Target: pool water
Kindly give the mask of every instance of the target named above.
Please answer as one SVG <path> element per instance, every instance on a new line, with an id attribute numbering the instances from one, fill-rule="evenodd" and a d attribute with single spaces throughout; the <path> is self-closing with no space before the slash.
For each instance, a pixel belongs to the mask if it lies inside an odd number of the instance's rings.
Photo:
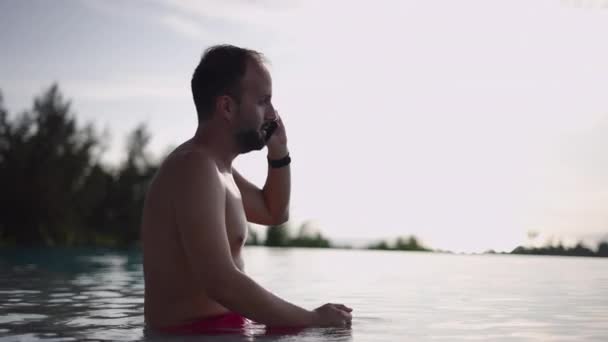
<path id="1" fill-rule="evenodd" d="M 72 341 L 93 340 L 116 341 L 206 340 L 247 341 L 599 341 L 608 341 L 608 258 L 592 258 L 497 255 L 457 255 L 411 252 L 245 247 L 246 272 L 262 285 L 281 297 L 306 308 L 313 309 L 327 302 L 343 303 L 355 309 L 351 328 L 314 328 L 290 335 L 265 335 L 263 326 L 253 324 L 245 334 L 216 336 L 172 337 L 162 336 L 145 331 L 143 316 L 143 281 L 140 250 L 60 249 L 29 249 L 0 251 L 0 341 Z"/>

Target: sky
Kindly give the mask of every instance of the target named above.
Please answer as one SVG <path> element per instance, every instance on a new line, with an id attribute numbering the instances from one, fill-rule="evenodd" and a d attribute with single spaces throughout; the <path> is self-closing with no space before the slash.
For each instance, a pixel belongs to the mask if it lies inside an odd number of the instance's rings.
<path id="1" fill-rule="evenodd" d="M 290 1 L 268 0 L 182 1 L 172 0 L 122 1 L 30 1 L 0 0 L 0 89 L 10 114 L 29 108 L 33 99 L 56 81 L 82 124 L 91 122 L 108 133 L 106 161 L 113 164 L 122 161 L 126 134 L 144 122 L 152 135 L 150 150 L 159 158 L 195 133 L 196 115 L 188 84 L 203 51 L 212 44 L 229 43 L 258 50 L 266 55 L 273 80 L 273 101 L 286 126 L 292 158 L 291 224 L 295 228 L 306 222 L 332 239 L 354 243 L 413 234 L 429 247 L 460 252 L 508 251 L 520 244 L 540 244 L 561 239 L 568 244 L 581 240 L 591 244 L 608 236 L 608 0 L 558 0 Z M 260 186 L 267 175 L 264 151 L 239 156 L 234 167 Z M 528 232 L 539 233 L 532 240 Z"/>

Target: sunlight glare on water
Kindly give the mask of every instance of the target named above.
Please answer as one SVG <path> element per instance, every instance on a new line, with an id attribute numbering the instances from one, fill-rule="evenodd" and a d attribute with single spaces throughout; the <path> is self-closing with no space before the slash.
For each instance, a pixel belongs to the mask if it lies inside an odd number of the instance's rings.
<path id="1" fill-rule="evenodd" d="M 265 335 L 263 326 L 254 324 L 246 335 L 179 337 L 171 338 L 144 331 L 143 310 L 143 284 L 141 254 L 138 250 L 120 251 L 80 250 L 25 250 L 5 251 L 0 254 L 0 341 L 67 341 L 90 339 L 112 341 L 208 340 L 221 341 L 426 341 L 469 341 L 473 340 L 516 341 L 604 341 L 608 333 L 608 260 L 599 258 L 538 257 L 505 255 L 486 255 L 472 256 L 409 252 L 303 249 L 273 249 L 248 246 L 245 250 L 246 272 L 265 287 L 281 297 L 311 310 L 327 302 L 342 303 L 355 308 L 351 329 L 341 328 L 309 329 L 294 335 Z"/>

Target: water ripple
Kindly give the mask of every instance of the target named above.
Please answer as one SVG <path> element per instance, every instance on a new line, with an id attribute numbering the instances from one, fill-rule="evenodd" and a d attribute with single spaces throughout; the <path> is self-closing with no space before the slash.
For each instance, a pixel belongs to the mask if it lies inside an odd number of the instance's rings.
<path id="1" fill-rule="evenodd" d="M 423 253 L 393 253 L 350 251 L 248 248 L 245 252 L 248 274 L 270 290 L 304 307 L 313 308 L 328 302 L 342 302 L 355 308 L 352 329 L 321 328 L 309 329 L 294 335 L 267 335 L 264 326 L 252 324 L 244 335 L 181 337 L 158 336 L 145 330 L 143 316 L 143 282 L 140 253 L 136 251 L 72 252 L 54 251 L 37 259 L 30 254 L 0 260 L 0 340 L 63 341 L 86 340 L 119 341 L 315 341 L 442 341 L 603 341 L 608 334 L 608 278 L 605 271 L 608 263 L 584 258 L 566 259 L 560 258 L 452 256 Z M 569 270 L 575 276 L 564 276 Z"/>

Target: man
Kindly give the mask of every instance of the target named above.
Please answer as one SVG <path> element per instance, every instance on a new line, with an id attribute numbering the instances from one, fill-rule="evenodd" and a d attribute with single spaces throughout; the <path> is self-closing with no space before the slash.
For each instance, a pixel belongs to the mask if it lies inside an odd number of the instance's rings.
<path id="1" fill-rule="evenodd" d="M 254 51 L 227 45 L 211 47 L 206 51 L 194 73 L 191 84 L 199 124 L 194 137 L 177 147 L 164 161 L 149 188 L 143 212 L 142 225 L 145 289 L 145 321 L 150 328 L 171 333 L 196 333 L 242 325 L 246 318 L 271 327 L 337 326 L 350 324 L 352 309 L 340 304 L 326 304 L 312 311 L 304 309 L 281 299 L 263 288 L 245 274 L 241 251 L 247 236 L 247 221 L 265 225 L 281 224 L 287 220 L 290 191 L 290 161 L 285 128 L 271 101 L 272 91 L 270 74 L 263 64 L 262 55 Z M 261 150 L 265 145 L 268 150 L 268 175 L 263 189 L 259 189 L 233 169 L 232 162 L 238 155 L 255 150 Z"/>

